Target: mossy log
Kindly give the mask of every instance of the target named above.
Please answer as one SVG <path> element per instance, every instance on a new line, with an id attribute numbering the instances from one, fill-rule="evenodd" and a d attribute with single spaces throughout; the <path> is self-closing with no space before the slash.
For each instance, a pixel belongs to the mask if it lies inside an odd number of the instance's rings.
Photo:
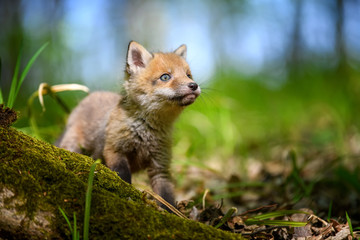
<path id="1" fill-rule="evenodd" d="M 78 227 L 82 230 L 82 225 L 88 176 L 91 164 L 95 161 L 91 158 L 64 150 L 26 135 L 13 128 L 5 126 L 0 126 L 0 239 L 70 239 L 70 230 L 64 218 L 59 211 L 59 207 L 65 211 L 71 222 L 73 221 L 73 213 L 76 213 Z M 96 168 L 92 197 L 90 223 L 90 239 L 243 239 L 240 235 L 222 231 L 194 221 L 179 218 L 173 214 L 158 211 L 156 207 L 143 197 L 142 193 L 120 179 L 117 175 L 102 164 L 98 164 Z"/>

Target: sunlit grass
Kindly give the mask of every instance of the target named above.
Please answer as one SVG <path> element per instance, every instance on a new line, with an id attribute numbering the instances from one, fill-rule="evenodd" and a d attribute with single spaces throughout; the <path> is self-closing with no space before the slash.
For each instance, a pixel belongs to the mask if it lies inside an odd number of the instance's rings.
<path id="1" fill-rule="evenodd" d="M 354 153 L 349 152 L 349 133 L 359 131 L 360 123 L 354 113 L 356 107 L 343 88 L 328 83 L 329 79 L 319 75 L 296 84 L 287 83 L 277 88 L 270 88 L 259 79 L 242 78 L 239 74 L 234 73 L 219 77 L 214 77 L 215 81 L 208 83 L 211 89 L 193 104 L 184 111 L 176 125 L 173 158 L 177 187 L 189 188 L 189 172 L 198 184 L 198 193 L 209 187 L 212 191 L 211 200 L 224 199 L 231 207 L 234 199 L 241 202 L 235 204 L 249 204 L 246 199 L 257 191 L 257 198 L 265 201 L 268 188 L 275 188 L 274 193 L 280 195 L 274 196 L 270 200 L 285 201 L 290 204 L 300 204 L 318 197 L 317 189 L 321 186 L 343 190 L 340 186 L 344 184 L 349 191 L 358 191 L 360 180 L 357 176 L 358 163 L 350 158 Z M 254 180 L 249 179 L 249 167 L 254 159 L 258 162 L 266 164 L 278 161 L 286 165 L 284 175 L 276 179 L 282 183 L 276 186 L 271 180 L 264 180 L 265 174 L 260 172 L 255 181 L 263 181 L 263 185 L 251 186 Z M 309 173 L 308 166 L 321 159 L 328 168 Z M 195 176 L 196 171 L 207 173 L 211 172 L 214 179 L 205 179 L 201 182 L 201 176 Z M 229 180 L 232 175 L 240 176 L 239 186 L 231 187 Z M 194 198 L 199 201 L 201 194 L 197 193 Z M 334 206 L 340 206 L 341 202 L 334 202 Z M 340 214 L 334 208 L 332 214 Z M 262 169 L 267 171 L 264 164 Z M 335 175 L 336 179 L 330 178 Z"/>
<path id="2" fill-rule="evenodd" d="M 282 217 L 285 216 L 293 214 L 301 213 L 302 214 L 310 214 L 308 213 L 303 211 L 293 210 L 283 210 L 279 211 L 276 211 L 268 213 L 257 215 L 253 217 L 249 217 L 249 218 L 245 220 L 245 224 L 248 225 L 263 225 L 282 226 L 301 227 L 305 226 L 308 222 L 301 222 L 282 220 L 272 220 L 272 218 Z"/>
<path id="3" fill-rule="evenodd" d="M 49 43 L 47 42 L 41 46 L 30 59 L 26 65 L 19 78 L 19 72 L 22 55 L 23 47 L 21 47 L 17 60 L 11 84 L 10 90 L 9 92 L 7 101 L 5 102 L 3 96 L 1 87 L 0 89 L 0 103 L 5 103 L 6 107 L 12 108 L 16 99 L 17 96 L 20 90 L 20 88 L 30 69 L 35 61 L 41 53 L 47 46 Z M 1 62 L 0 60 L 0 77 L 1 75 Z"/>
<path id="4" fill-rule="evenodd" d="M 349 101 L 344 93 L 337 91 L 336 87 L 327 86 L 326 82 L 317 79 L 310 85 L 311 91 L 306 92 L 300 88 L 285 85 L 277 89 L 270 89 L 256 79 L 252 80 L 241 79 L 237 74 L 222 76 L 221 81 L 211 82 L 213 90 L 208 92 L 192 106 L 185 110 L 176 126 L 175 151 L 200 159 L 208 159 L 215 156 L 223 162 L 233 156 L 247 156 L 255 145 L 258 150 L 266 152 L 271 145 L 277 144 L 298 146 L 304 143 L 322 148 L 330 144 L 336 148 L 340 153 L 344 152 L 344 139 L 350 123 L 354 123 L 352 116 L 353 109 Z M 332 96 L 327 92 L 333 92 Z"/>

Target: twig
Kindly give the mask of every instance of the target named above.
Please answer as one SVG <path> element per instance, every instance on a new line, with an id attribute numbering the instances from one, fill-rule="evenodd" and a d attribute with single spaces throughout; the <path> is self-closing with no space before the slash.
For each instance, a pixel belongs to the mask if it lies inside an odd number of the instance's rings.
<path id="1" fill-rule="evenodd" d="M 142 191 L 150 195 L 158 201 L 163 204 L 170 209 L 173 213 L 182 218 L 188 219 L 187 218 L 187 217 L 177 209 L 173 206 L 170 204 L 160 196 L 157 194 L 149 190 L 144 190 Z"/>
<path id="2" fill-rule="evenodd" d="M 205 210 L 205 199 L 209 191 L 209 189 L 206 189 L 202 198 L 202 202 L 203 210 Z"/>

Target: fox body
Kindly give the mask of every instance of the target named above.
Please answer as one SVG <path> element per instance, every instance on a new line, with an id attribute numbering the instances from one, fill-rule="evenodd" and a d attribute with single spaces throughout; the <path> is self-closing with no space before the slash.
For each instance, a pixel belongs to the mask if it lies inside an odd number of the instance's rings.
<path id="1" fill-rule="evenodd" d="M 95 159 L 103 159 L 106 165 L 113 170 L 124 180 L 131 184 L 131 174 L 146 168 L 153 190 L 171 204 L 175 204 L 173 189 L 169 167 L 171 158 L 172 134 L 173 123 L 185 107 L 193 103 L 200 93 L 200 87 L 193 81 L 189 66 L 186 61 L 186 46 L 182 45 L 172 53 L 149 53 L 141 44 L 131 41 L 128 48 L 126 68 L 126 78 L 123 86 L 124 90 L 121 95 L 110 92 L 95 92 L 83 99 L 70 115 L 65 131 L 59 143 L 59 147 L 78 153 L 86 153 Z"/>

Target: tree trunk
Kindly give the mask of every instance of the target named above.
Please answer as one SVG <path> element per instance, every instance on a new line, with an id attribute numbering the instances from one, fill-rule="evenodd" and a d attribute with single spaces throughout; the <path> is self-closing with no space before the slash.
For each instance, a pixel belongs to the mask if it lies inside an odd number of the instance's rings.
<path id="1" fill-rule="evenodd" d="M 0 125 L 0 239 L 70 239 L 70 230 L 64 218 L 59 211 L 59 207 L 64 210 L 73 224 L 73 215 L 75 212 L 79 229 L 83 227 L 85 195 L 87 186 L 87 180 L 90 167 L 94 161 L 90 158 L 79 154 L 69 152 L 28 136 L 10 127 Z M 225 232 L 197 222 L 180 218 L 172 214 L 158 211 L 156 206 L 145 199 L 142 193 L 120 179 L 117 175 L 102 164 L 98 164 L 95 173 L 90 216 L 90 239 L 243 239 L 240 235 Z"/>
<path id="2" fill-rule="evenodd" d="M 302 47 L 303 43 L 302 44 L 301 29 L 302 19 L 303 5 L 303 1 L 301 0 L 295 0 L 294 5 L 295 13 L 293 19 L 293 25 L 292 32 L 289 44 L 289 53 L 290 53 L 287 60 L 287 67 L 289 70 L 289 77 L 290 81 L 294 81 L 296 82 L 300 80 L 301 78 L 300 74 L 302 65 L 301 58 Z"/>

